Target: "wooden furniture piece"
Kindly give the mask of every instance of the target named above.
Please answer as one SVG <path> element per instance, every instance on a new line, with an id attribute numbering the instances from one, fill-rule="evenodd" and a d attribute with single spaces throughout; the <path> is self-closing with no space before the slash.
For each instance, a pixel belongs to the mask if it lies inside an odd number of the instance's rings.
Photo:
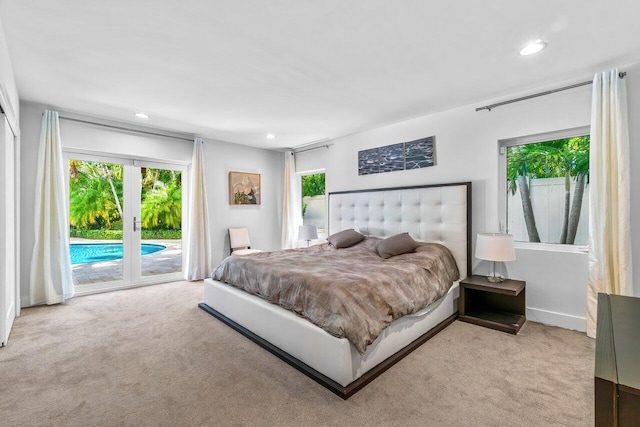
<path id="1" fill-rule="evenodd" d="M 598 293 L 595 369 L 595 423 L 596 427 L 605 426 L 640 426 L 640 298 Z"/>
<path id="2" fill-rule="evenodd" d="M 489 282 L 485 276 L 474 275 L 460 281 L 459 320 L 516 335 L 526 320 L 526 299 L 525 292 L 526 282 L 508 279 L 499 283 Z"/>

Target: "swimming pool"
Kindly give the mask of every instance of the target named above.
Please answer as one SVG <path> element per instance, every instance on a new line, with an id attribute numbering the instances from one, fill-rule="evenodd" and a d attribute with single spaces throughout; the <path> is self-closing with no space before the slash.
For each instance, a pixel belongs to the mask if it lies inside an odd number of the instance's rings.
<path id="1" fill-rule="evenodd" d="M 70 245 L 71 265 L 79 264 L 90 263 L 121 259 L 123 256 L 123 247 L 122 243 L 103 243 L 79 244 L 75 243 Z M 167 247 L 157 244 L 149 244 L 143 243 L 141 246 L 141 255 L 145 255 L 160 251 Z"/>

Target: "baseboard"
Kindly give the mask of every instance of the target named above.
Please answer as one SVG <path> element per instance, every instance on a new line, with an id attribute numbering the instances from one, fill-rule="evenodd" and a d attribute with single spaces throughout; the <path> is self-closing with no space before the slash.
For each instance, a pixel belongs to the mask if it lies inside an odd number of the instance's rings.
<path id="1" fill-rule="evenodd" d="M 560 313 L 535 308 L 527 307 L 526 312 L 527 320 L 542 323 L 548 325 L 557 326 L 562 328 L 586 332 L 586 318 Z"/>

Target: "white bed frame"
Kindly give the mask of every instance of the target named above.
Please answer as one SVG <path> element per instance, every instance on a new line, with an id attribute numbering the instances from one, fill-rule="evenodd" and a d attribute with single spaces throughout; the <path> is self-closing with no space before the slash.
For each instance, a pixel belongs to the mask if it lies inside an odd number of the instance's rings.
<path id="1" fill-rule="evenodd" d="M 452 322 L 457 317 L 459 289 L 457 281 L 445 296 L 417 313 L 397 319 L 361 355 L 346 338 L 337 338 L 293 313 L 247 292 L 211 279 L 206 279 L 204 301 L 200 307 L 254 341 L 343 398 L 347 398 Z M 329 193 L 329 235 L 350 227 L 370 236 L 385 237 L 406 231 L 417 240 L 441 243 L 451 250 L 458 265 L 463 280 L 470 273 L 471 199 L 471 183 L 449 184 Z"/>

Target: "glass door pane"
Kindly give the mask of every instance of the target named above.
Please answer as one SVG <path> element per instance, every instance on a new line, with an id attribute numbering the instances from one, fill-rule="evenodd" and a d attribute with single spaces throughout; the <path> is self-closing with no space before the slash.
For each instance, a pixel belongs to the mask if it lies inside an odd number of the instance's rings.
<path id="1" fill-rule="evenodd" d="M 314 225 L 317 227 L 318 239 L 324 239 L 327 235 L 326 225 L 327 221 L 327 217 L 325 182 L 325 172 L 317 172 L 319 173 L 305 174 L 301 176 L 302 204 L 303 225 Z"/>
<path id="2" fill-rule="evenodd" d="M 179 276 L 182 271 L 182 234 L 183 212 L 182 206 L 183 200 L 183 170 L 178 167 L 174 169 L 166 167 L 150 167 L 140 167 L 140 204 L 139 215 L 136 219 L 136 230 L 140 229 L 139 252 L 141 256 L 139 273 L 142 278 L 163 275 Z"/>
<path id="3" fill-rule="evenodd" d="M 106 282 L 123 282 L 123 217 L 124 202 L 123 187 L 123 165 L 110 162 L 68 159 L 70 243 L 71 260 L 74 285 L 100 285 Z"/>

